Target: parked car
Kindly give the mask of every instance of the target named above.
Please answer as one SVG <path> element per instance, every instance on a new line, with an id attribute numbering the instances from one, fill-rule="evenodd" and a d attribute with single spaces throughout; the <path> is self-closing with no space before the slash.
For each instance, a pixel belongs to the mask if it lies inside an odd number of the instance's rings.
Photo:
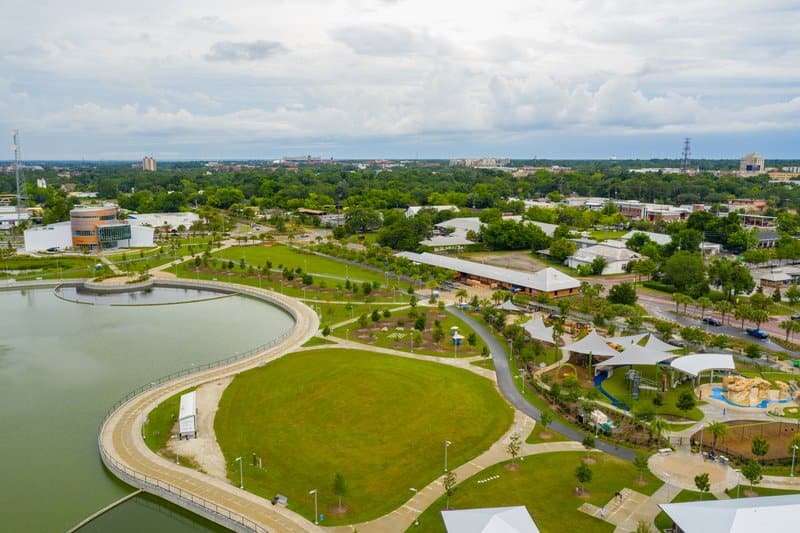
<path id="1" fill-rule="evenodd" d="M 703 319 L 703 323 L 704 323 L 711 326 L 722 326 L 721 321 L 713 317 L 706 317 L 704 318 Z"/>
<path id="2" fill-rule="evenodd" d="M 797 320 L 800 319 L 800 313 L 796 314 L 794 314 L 789 317 L 793 320 Z"/>
<path id="3" fill-rule="evenodd" d="M 747 328 L 746 333 L 751 336 L 760 339 L 766 339 L 770 336 L 766 332 L 757 328 Z"/>

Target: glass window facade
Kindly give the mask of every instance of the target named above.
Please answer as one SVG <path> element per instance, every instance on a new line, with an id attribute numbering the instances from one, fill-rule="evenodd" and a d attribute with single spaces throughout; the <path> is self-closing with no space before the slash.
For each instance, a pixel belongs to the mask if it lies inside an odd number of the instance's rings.
<path id="1" fill-rule="evenodd" d="M 108 243 L 116 243 L 117 241 L 124 240 L 129 240 L 131 237 L 131 229 L 129 225 L 125 224 L 120 224 L 118 225 L 111 225 L 99 226 L 98 230 L 100 242 L 105 248 Z"/>

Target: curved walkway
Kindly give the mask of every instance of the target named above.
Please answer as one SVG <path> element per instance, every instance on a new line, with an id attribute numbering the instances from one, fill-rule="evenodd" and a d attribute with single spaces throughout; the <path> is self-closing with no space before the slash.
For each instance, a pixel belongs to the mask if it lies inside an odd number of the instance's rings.
<path id="1" fill-rule="evenodd" d="M 294 299 L 268 291 L 223 284 L 201 283 L 197 286 L 224 286 L 239 293 L 257 295 L 291 311 L 296 321 L 294 328 L 282 342 L 250 357 L 220 367 L 175 379 L 141 393 L 120 406 L 103 423 L 98 440 L 102 459 L 112 472 L 129 484 L 142 488 L 236 530 L 277 531 L 313 531 L 319 529 L 301 516 L 281 506 L 272 506 L 262 498 L 231 485 L 227 482 L 178 465 L 150 451 L 142 438 L 141 430 L 145 414 L 168 397 L 188 388 L 211 380 L 233 375 L 268 362 L 294 350 L 315 334 L 319 326 L 318 316 L 311 309 Z"/>

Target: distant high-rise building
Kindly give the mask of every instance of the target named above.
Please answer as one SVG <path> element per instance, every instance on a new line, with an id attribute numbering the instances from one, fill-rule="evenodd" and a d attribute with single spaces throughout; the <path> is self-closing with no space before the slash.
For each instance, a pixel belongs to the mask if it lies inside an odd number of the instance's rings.
<path id="1" fill-rule="evenodd" d="M 754 152 L 741 158 L 740 161 L 740 173 L 765 173 L 765 161 L 763 157 Z"/>
<path id="2" fill-rule="evenodd" d="M 144 156 L 142 164 L 142 170 L 147 171 L 155 172 L 157 169 L 157 162 L 153 157 L 149 156 Z"/>

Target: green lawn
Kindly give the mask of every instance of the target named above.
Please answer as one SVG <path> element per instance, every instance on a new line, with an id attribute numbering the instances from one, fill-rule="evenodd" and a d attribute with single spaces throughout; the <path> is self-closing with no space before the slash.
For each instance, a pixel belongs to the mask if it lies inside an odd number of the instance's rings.
<path id="1" fill-rule="evenodd" d="M 708 500 L 716 500 L 717 498 L 711 493 L 702 494 L 697 491 L 685 490 L 681 490 L 670 503 L 680 503 L 697 501 L 701 499 Z M 656 517 L 654 521 L 657 528 L 661 531 L 672 527 L 673 524 L 671 519 L 662 510 Z"/>
<path id="2" fill-rule="evenodd" d="M 158 242 L 154 247 L 147 249 L 130 249 L 111 254 L 105 256 L 120 269 L 134 272 L 157 267 L 168 263 L 182 257 L 194 254 L 201 254 L 208 249 L 208 244 L 210 237 L 196 237 L 192 238 L 175 240 L 176 248 L 172 249 L 172 243 Z"/>
<path id="3" fill-rule="evenodd" d="M 238 482 L 239 470 L 234 458 L 254 453 L 263 458 L 264 470 L 245 465 L 244 488 L 269 499 L 279 492 L 288 496 L 290 508 L 312 520 L 314 502 L 307 491 L 318 488 L 320 512 L 326 514 L 325 523 L 331 525 L 357 522 L 381 516 L 403 504 L 410 497 L 408 486 L 424 487 L 443 473 L 443 442 L 450 439 L 449 465 L 455 467 L 482 453 L 508 429 L 513 419 L 512 408 L 501 398 L 489 380 L 465 371 L 433 363 L 352 350 L 331 349 L 294 353 L 262 367 L 238 375 L 224 393 L 215 422 L 216 435 L 228 464 L 230 480 Z M 331 489 L 336 472 L 342 473 L 349 489 L 343 500 L 350 510 L 339 518 L 328 513 L 337 501 Z"/>
<path id="4" fill-rule="evenodd" d="M 171 431 L 173 427 L 177 422 L 181 396 L 196 389 L 196 386 L 176 394 L 170 397 L 148 413 L 146 422 L 143 428 L 143 434 L 146 444 L 151 451 L 158 453 L 165 447 L 171 435 Z"/>
<path id="5" fill-rule="evenodd" d="M 542 532 L 612 532 L 615 526 L 577 511 L 584 501 L 603 507 L 622 488 L 628 487 L 645 494 L 651 494 L 663 483 L 649 474 L 645 475 L 646 485 L 637 485 L 638 474 L 631 463 L 603 453 L 592 454 L 598 461 L 590 466 L 593 473 L 593 480 L 585 486 L 590 495 L 587 500 L 576 497 L 574 489 L 578 484 L 572 474 L 585 454 L 581 452 L 560 452 L 530 456 L 519 462 L 520 468 L 516 473 L 506 470 L 503 463 L 488 468 L 460 483 L 450 502 L 451 507 L 457 509 L 525 505 Z M 421 514 L 419 526 L 410 526 L 408 532 L 445 532 L 440 512 L 445 507 L 445 498 L 440 498 Z M 498 474 L 498 478 L 478 485 L 477 480 L 482 480 Z"/>
<path id="6" fill-rule="evenodd" d="M 494 371 L 495 370 L 494 361 L 490 358 L 486 358 L 481 360 L 472 362 L 471 365 L 477 366 L 486 369 Z"/>
<path id="7" fill-rule="evenodd" d="M 759 496 L 777 496 L 794 494 L 798 494 L 799 491 L 786 490 L 762 487 L 756 485 L 751 488 L 749 484 L 741 484 L 738 488 L 734 487 L 725 491 L 730 498 L 740 498 L 751 497 L 746 495 L 746 491 L 750 491 L 754 492 Z"/>
<path id="8" fill-rule="evenodd" d="M 701 420 L 703 416 L 702 412 L 696 407 L 686 412 L 680 410 L 675 405 L 681 392 L 685 390 L 691 390 L 691 385 L 687 383 L 674 388 L 668 388 L 666 393 L 658 393 L 654 391 L 642 391 L 638 401 L 634 401 L 625 383 L 625 374 L 629 367 L 622 367 L 615 370 L 613 376 L 603 382 L 603 386 L 608 393 L 627 404 L 634 413 L 638 408 L 647 407 L 653 409 L 656 414 L 674 416 L 682 419 Z M 641 372 L 642 376 L 657 382 L 656 366 L 634 366 L 633 368 Z M 652 398 L 657 394 L 663 394 L 663 405 L 657 406 L 652 403 Z"/>
<path id="9" fill-rule="evenodd" d="M 321 277 L 327 276 L 330 280 L 328 284 L 332 286 L 347 279 L 360 282 L 366 281 L 386 284 L 385 276 L 381 273 L 316 255 L 282 245 L 272 246 L 252 246 L 228 248 L 217 253 L 213 256 L 231 260 L 238 264 L 243 257 L 248 264 L 255 266 L 264 266 L 268 260 L 272 262 L 272 268 L 281 270 L 285 268 L 295 269 L 300 268 L 305 272 Z"/>
<path id="10" fill-rule="evenodd" d="M 442 356 L 456 356 L 450 336 L 450 327 L 457 326 L 460 334 L 465 337 L 457 351 L 457 356 L 472 356 L 479 355 L 483 345 L 476 336 L 476 346 L 470 346 L 467 340 L 470 334 L 474 333 L 470 327 L 450 313 L 432 307 L 418 306 L 414 312 L 426 316 L 425 329 L 422 333 L 422 345 L 414 340 L 413 353 Z M 344 339 L 349 334 L 349 339 L 366 343 L 376 346 L 406 351 L 410 351 L 412 347 L 412 337 L 416 331 L 414 327 L 416 318 L 409 317 L 410 309 L 395 312 L 388 318 L 381 317 L 377 323 L 369 319 L 367 326 L 363 327 L 357 322 L 334 329 L 333 335 Z M 433 332 L 437 319 L 445 336 L 437 343 L 433 338 Z M 354 312 L 356 317 L 369 312 L 369 306 L 355 306 Z"/>
<path id="11" fill-rule="evenodd" d="M 537 422 L 525 442 L 532 444 L 546 442 L 568 441 L 569 440 L 550 428 L 546 429 L 541 425 L 543 424 Z M 544 438 L 540 435 L 545 431 L 550 434 L 550 438 Z"/>
<path id="12" fill-rule="evenodd" d="M 324 338 L 315 336 L 316 337 L 312 337 L 301 346 L 304 347 L 310 347 L 324 345 L 331 345 L 335 344 L 334 342 Z"/>
<path id="13" fill-rule="evenodd" d="M 92 278 L 101 275 L 112 275 L 111 270 L 100 262 L 97 256 L 74 256 L 42 257 L 14 256 L 0 259 L 0 276 L 18 280 L 52 279 L 83 278 Z M 94 268 L 99 264 L 103 267 L 100 269 Z"/>

